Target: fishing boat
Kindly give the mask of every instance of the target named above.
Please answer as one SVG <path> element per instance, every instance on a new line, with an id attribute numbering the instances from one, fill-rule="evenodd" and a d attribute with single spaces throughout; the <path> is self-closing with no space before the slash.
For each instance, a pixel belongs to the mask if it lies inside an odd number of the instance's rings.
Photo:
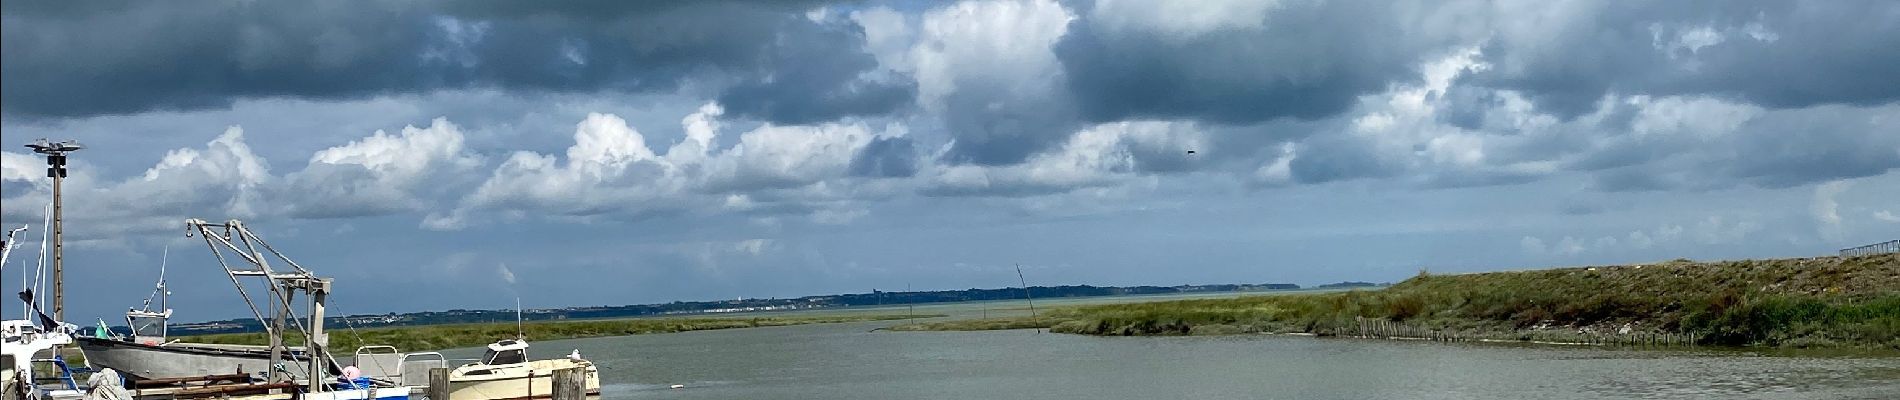
<path id="1" fill-rule="evenodd" d="M 587 396 L 597 396 L 601 393 L 597 369 L 592 362 L 582 359 L 576 351 L 566 358 L 529 361 L 527 357 L 528 342 L 518 338 L 501 340 L 489 345 L 481 360 L 454 368 L 449 373 L 449 400 L 514 400 L 545 399 L 553 397 L 553 371 L 577 368 L 585 368 L 584 389 Z"/>
<path id="2" fill-rule="evenodd" d="M 188 235 L 202 237 L 258 322 L 264 326 L 269 346 L 231 346 L 166 342 L 164 321 L 172 315 L 169 309 L 151 310 L 149 297 L 145 309 L 128 311 L 126 318 L 135 331 L 125 339 L 93 338 L 81 342 L 92 347 L 87 357 L 102 357 L 94 366 L 115 363 L 128 374 L 141 377 L 164 374 L 181 374 L 193 377 L 236 372 L 246 383 L 214 387 L 222 393 L 287 393 L 293 389 L 301 400 L 406 400 L 416 388 L 356 376 L 338 368 L 335 360 L 326 351 L 329 340 L 323 328 L 324 312 L 333 280 L 318 276 L 268 245 L 237 220 L 215 223 L 187 219 Z M 269 289 L 266 293 L 251 293 L 242 280 L 260 278 Z M 161 275 L 155 295 L 163 305 L 166 293 Z M 287 345 L 292 339 L 307 345 L 300 349 Z M 243 264 L 233 265 L 226 260 L 241 260 Z"/>
<path id="3" fill-rule="evenodd" d="M 260 373 L 269 370 L 271 353 L 268 346 L 258 346 L 186 343 L 160 343 L 150 344 L 114 338 L 103 338 L 80 336 L 75 341 L 86 357 L 87 363 L 94 368 L 112 368 L 132 377 L 143 380 L 177 378 L 236 373 Z M 311 356 L 302 348 L 292 348 L 285 358 L 295 360 L 307 360 Z"/>
<path id="4" fill-rule="evenodd" d="M 128 309 L 124 318 L 131 331 L 130 335 L 118 337 L 78 337 L 75 342 L 85 355 L 89 365 L 95 368 L 112 368 L 138 380 L 169 379 L 213 375 L 254 373 L 268 370 L 271 363 L 270 346 L 264 346 L 191 343 L 168 341 L 168 323 L 174 311 L 168 307 L 169 290 L 165 280 L 166 262 L 161 262 L 159 276 L 153 292 L 138 309 Z M 310 356 L 306 348 L 290 347 L 286 358 L 293 360 L 307 360 Z M 339 372 L 332 362 L 327 368 L 332 373 Z M 152 308 L 155 299 L 159 308 Z M 168 259 L 168 249 L 162 259 Z"/>

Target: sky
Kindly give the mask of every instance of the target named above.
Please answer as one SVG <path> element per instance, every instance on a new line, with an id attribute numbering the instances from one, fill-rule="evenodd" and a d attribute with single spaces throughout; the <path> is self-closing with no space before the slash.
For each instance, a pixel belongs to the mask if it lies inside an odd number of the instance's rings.
<path id="1" fill-rule="evenodd" d="M 31 227 L 0 282 L 11 293 L 37 262 L 50 188 L 42 160 L 20 145 L 41 138 L 79 140 L 64 188 L 69 321 L 112 320 L 147 297 L 163 263 L 181 322 L 249 316 L 202 240 L 185 236 L 184 219 L 241 220 L 298 263 L 337 281 L 330 312 L 346 314 L 465 309 L 536 308 L 902 290 L 1012 287 L 1020 264 L 1031 285 L 1392 282 L 1419 274 L 1649 262 L 1831 255 L 1840 248 L 1900 238 L 1900 49 L 1900 3 L 1884 1 L 1050 1 L 510 1 L 208 2 L 185 7 L 153 2 L 0 2 L 0 224 Z M 8 295 L 0 313 L 17 319 L 19 302 Z"/>

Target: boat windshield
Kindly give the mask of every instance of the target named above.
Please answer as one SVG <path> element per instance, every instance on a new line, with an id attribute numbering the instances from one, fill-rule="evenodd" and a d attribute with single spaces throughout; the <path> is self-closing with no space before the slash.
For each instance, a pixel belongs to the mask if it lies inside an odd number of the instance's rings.
<path id="1" fill-rule="evenodd" d="M 490 349 L 483 358 L 483 364 L 494 365 L 516 364 L 526 362 L 525 351 L 521 349 L 495 350 Z"/>
<path id="2" fill-rule="evenodd" d="M 141 337 L 157 338 L 161 340 L 166 336 L 165 328 L 166 320 L 162 317 L 140 317 L 137 316 L 128 318 L 134 336 Z"/>

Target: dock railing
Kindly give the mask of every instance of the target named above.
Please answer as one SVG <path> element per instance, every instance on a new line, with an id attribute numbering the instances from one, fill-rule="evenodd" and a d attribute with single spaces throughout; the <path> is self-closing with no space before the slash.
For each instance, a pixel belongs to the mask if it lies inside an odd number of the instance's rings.
<path id="1" fill-rule="evenodd" d="M 1900 240 L 1891 240 L 1889 241 L 1856 247 L 1841 249 L 1839 252 L 1840 256 L 1845 257 L 1883 254 L 1900 253 Z"/>

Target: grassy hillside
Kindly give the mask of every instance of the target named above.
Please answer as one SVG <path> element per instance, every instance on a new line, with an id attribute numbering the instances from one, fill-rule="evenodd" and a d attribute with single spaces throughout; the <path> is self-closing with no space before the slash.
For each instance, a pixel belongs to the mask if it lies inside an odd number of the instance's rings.
<path id="1" fill-rule="evenodd" d="M 1690 335 L 1700 344 L 1805 347 L 1882 347 L 1900 349 L 1900 256 L 1889 254 L 1875 256 L 1709 262 L 1678 261 L 1650 264 L 1450 275 L 1421 274 L 1384 290 L 1107 305 L 1054 310 L 1036 324 L 1060 332 L 1102 335 L 1168 335 L 1270 332 L 1340 333 L 1358 325 L 1361 318 L 1371 318 L 1444 334 L 1498 339 L 1578 341 L 1617 335 L 1668 334 Z M 984 325 L 1010 326 L 1019 324 L 989 321 L 959 327 L 956 323 L 908 327 L 912 329 L 977 329 Z"/>
<path id="2" fill-rule="evenodd" d="M 534 322 L 525 324 L 522 329 L 529 340 L 534 341 L 723 329 L 827 323 L 893 320 L 912 318 L 905 315 L 867 315 L 841 314 L 814 316 L 784 316 L 749 318 L 668 318 L 601 320 L 562 322 Z M 390 345 L 404 351 L 421 351 L 480 346 L 517 334 L 515 323 L 484 323 L 380 328 L 352 330 L 346 328 L 329 330 L 332 353 L 342 355 L 353 351 L 361 345 Z M 196 343 L 262 345 L 268 344 L 266 336 L 260 333 L 206 335 L 180 338 L 184 341 Z M 920 315 L 915 318 L 938 317 L 942 315 Z"/>

